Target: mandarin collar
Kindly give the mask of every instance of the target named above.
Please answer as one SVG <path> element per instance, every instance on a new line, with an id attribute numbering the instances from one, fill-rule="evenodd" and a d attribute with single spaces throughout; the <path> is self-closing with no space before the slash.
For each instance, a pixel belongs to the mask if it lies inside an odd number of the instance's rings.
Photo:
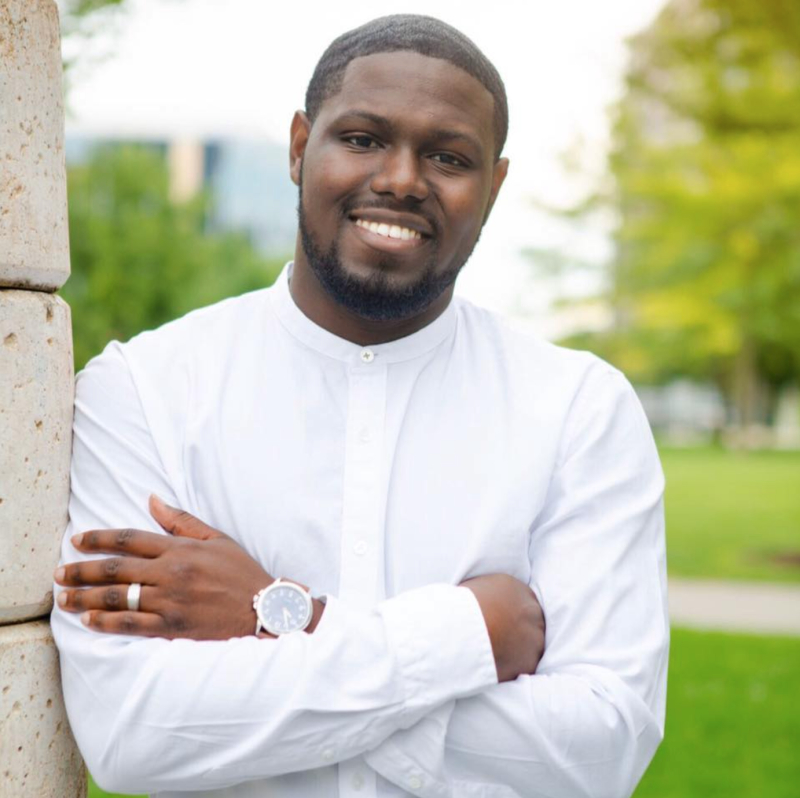
<path id="1" fill-rule="evenodd" d="M 452 299 L 443 313 L 422 329 L 405 337 L 381 344 L 362 346 L 337 336 L 315 323 L 304 314 L 296 304 L 289 289 L 289 283 L 293 262 L 289 261 L 270 290 L 271 305 L 278 319 L 291 335 L 309 347 L 331 358 L 354 364 L 364 363 L 367 356 L 376 363 L 394 363 L 419 357 L 437 347 L 454 334 L 457 320 L 455 303 Z M 370 357 L 364 352 L 372 352 Z"/>

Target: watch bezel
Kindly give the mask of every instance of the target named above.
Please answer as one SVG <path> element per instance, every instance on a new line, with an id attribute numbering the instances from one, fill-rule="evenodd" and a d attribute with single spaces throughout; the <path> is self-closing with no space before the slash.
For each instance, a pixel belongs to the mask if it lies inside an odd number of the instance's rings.
<path id="1" fill-rule="evenodd" d="M 257 618 L 256 634 L 263 629 L 267 633 L 274 636 L 280 636 L 305 630 L 311 623 L 313 616 L 313 605 L 311 593 L 307 588 L 290 580 L 279 578 L 260 591 L 254 596 L 253 605 Z M 268 621 L 262 614 L 262 606 L 264 599 L 271 593 L 280 588 L 288 588 L 302 594 L 305 603 L 306 611 L 305 623 L 301 626 L 288 631 L 276 629 L 270 625 Z"/>

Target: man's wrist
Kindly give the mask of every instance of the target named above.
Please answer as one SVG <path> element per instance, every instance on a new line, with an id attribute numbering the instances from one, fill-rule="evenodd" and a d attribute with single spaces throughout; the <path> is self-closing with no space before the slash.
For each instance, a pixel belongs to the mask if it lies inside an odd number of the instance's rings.
<path id="1" fill-rule="evenodd" d="M 321 619 L 325 609 L 326 604 L 324 599 L 316 598 L 312 598 L 312 618 L 308 626 L 305 631 L 310 634 L 316 629 Z"/>

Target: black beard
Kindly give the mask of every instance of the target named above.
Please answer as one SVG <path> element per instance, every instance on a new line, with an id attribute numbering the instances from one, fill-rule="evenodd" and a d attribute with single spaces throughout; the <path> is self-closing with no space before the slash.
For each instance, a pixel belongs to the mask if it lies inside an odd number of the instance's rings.
<path id="1" fill-rule="evenodd" d="M 301 167 L 298 211 L 298 220 L 303 249 L 310 268 L 327 293 L 340 305 L 360 317 L 374 321 L 404 320 L 421 314 L 447 289 L 452 285 L 471 252 L 462 261 L 458 262 L 441 274 L 436 271 L 438 252 L 436 238 L 429 242 L 430 254 L 424 269 L 418 280 L 410 285 L 400 286 L 392 284 L 388 260 L 378 264 L 378 270 L 367 278 L 356 277 L 345 270 L 339 255 L 337 238 L 325 252 L 317 243 L 307 223 L 303 206 L 302 173 Z M 345 212 L 343 216 L 343 225 L 351 223 Z"/>

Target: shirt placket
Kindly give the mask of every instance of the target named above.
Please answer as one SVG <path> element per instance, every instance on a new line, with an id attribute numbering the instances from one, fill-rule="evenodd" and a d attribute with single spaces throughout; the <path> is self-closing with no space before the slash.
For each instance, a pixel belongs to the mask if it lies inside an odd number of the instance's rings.
<path id="1" fill-rule="evenodd" d="M 386 489 L 381 473 L 383 458 L 386 399 L 387 366 L 371 348 L 363 348 L 357 355 L 349 369 L 349 392 L 346 434 L 339 599 L 363 608 L 372 607 L 383 598 L 384 588 L 383 560 Z M 376 774 L 360 757 L 339 764 L 339 798 L 376 798 Z"/>

